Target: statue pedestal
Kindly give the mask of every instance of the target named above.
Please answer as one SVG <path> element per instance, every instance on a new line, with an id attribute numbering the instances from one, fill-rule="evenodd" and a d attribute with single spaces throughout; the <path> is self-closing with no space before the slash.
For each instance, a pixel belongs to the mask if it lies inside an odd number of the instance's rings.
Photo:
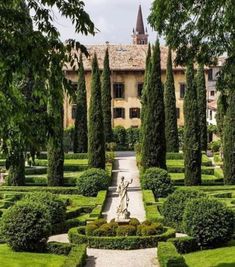
<path id="1" fill-rule="evenodd" d="M 130 220 L 131 219 L 115 219 L 115 222 L 119 224 L 117 225 L 122 225 L 129 224 Z"/>

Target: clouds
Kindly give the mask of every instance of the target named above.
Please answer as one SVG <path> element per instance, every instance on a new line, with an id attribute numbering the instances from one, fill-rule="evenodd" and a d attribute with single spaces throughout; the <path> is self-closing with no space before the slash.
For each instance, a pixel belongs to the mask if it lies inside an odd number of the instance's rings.
<path id="1" fill-rule="evenodd" d="M 138 8 L 140 2 L 136 0 L 85 0 L 85 10 L 87 11 L 95 25 L 99 30 L 95 37 L 89 36 L 85 36 L 79 35 L 74 33 L 73 27 L 67 19 L 61 18 L 57 18 L 56 27 L 58 27 L 61 33 L 61 39 L 64 40 L 71 38 L 74 38 L 85 44 L 102 44 L 106 41 L 109 41 L 111 43 L 131 43 L 131 36 L 133 27 L 135 27 Z M 149 14 L 152 0 L 144 0 L 142 3 L 142 7 L 145 26 L 147 26 L 147 18 Z M 150 39 L 151 41 L 155 40 L 156 35 L 151 29 L 148 24 L 148 31 L 150 35 Z M 56 16 L 58 17 L 58 11 Z"/>

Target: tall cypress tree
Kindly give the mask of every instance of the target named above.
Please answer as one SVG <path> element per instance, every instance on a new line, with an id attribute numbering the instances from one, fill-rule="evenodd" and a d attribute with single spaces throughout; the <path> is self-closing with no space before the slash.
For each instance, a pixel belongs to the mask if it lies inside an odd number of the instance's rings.
<path id="1" fill-rule="evenodd" d="M 165 130 L 165 120 L 164 107 L 163 90 L 163 86 L 161 80 L 161 70 L 160 45 L 158 40 L 153 52 L 150 74 L 148 80 L 148 84 L 146 89 L 147 101 L 145 108 L 143 135 L 142 159 L 142 163 L 145 170 L 150 167 L 155 167 L 166 168 L 166 153 Z"/>
<path id="2" fill-rule="evenodd" d="M 89 114 L 88 137 L 88 162 L 90 167 L 99 168 L 105 169 L 105 140 L 104 133 L 103 116 L 101 100 L 101 92 L 100 73 L 96 54 L 95 53 L 92 63 L 92 75 L 91 90 L 91 94 L 89 110 Z"/>
<path id="3" fill-rule="evenodd" d="M 217 101 L 217 105 L 216 120 L 218 131 L 219 135 L 221 139 L 221 141 L 223 141 L 223 137 L 224 121 L 224 117 L 226 113 L 227 105 L 227 96 L 223 93 L 225 92 L 220 92 L 220 94 Z"/>
<path id="4" fill-rule="evenodd" d="M 184 121 L 185 119 L 184 126 L 184 154 L 185 176 L 185 185 L 189 186 L 201 184 L 201 159 L 200 138 L 200 134 L 198 118 L 198 111 L 197 94 L 196 87 L 194 79 L 194 72 L 193 63 L 191 62 L 187 64 L 187 69 L 186 78 L 187 86 L 186 93 L 184 99 Z"/>
<path id="5" fill-rule="evenodd" d="M 103 114 L 104 126 L 105 142 L 107 143 L 112 142 L 112 122 L 111 103 L 111 82 L 110 77 L 111 73 L 109 63 L 109 52 L 107 47 L 104 60 L 104 66 L 102 76 L 102 85 L 101 89 L 102 103 Z"/>
<path id="6" fill-rule="evenodd" d="M 199 120 L 200 136 L 200 142 L 202 152 L 207 150 L 207 126 L 206 111 L 207 107 L 206 92 L 206 87 L 204 69 L 204 64 L 200 63 L 198 68 L 197 75 L 197 91 L 198 111 Z"/>
<path id="7" fill-rule="evenodd" d="M 224 118 L 223 142 L 224 162 L 224 178 L 225 184 L 235 184 L 235 93 L 233 89 L 232 90 L 230 89 L 228 93 L 228 105 L 225 117 Z"/>
<path id="8" fill-rule="evenodd" d="M 168 52 L 167 67 L 166 80 L 164 93 L 165 115 L 165 125 L 166 143 L 167 151 L 170 152 L 179 152 L 179 144 L 178 133 L 177 122 L 176 101 L 175 93 L 174 78 L 172 66 L 172 59 L 171 50 L 170 48 Z"/>
<path id="9" fill-rule="evenodd" d="M 82 58 L 82 54 L 80 54 L 80 63 L 78 77 L 78 83 L 76 95 L 76 108 L 75 127 L 74 136 L 73 149 L 74 153 L 86 153 L 87 151 L 88 146 L 87 121 L 87 101 L 86 88 L 85 75 L 83 63 Z"/>
<path id="10" fill-rule="evenodd" d="M 151 62 L 151 46 L 149 43 L 148 47 L 146 59 L 145 68 L 144 83 L 141 98 L 141 103 L 142 107 L 141 114 L 141 132 L 143 132 L 144 122 L 145 111 L 145 107 L 147 103 L 147 95 L 146 91 L 147 91 L 148 78 L 150 74 Z"/>
<path id="11" fill-rule="evenodd" d="M 48 170 L 47 168 L 48 184 L 50 186 L 59 186 L 63 185 L 64 175 L 64 159 L 63 138 L 63 134 L 64 130 L 63 125 L 63 98 L 64 94 L 63 87 L 63 75 L 61 63 L 61 59 L 59 54 L 54 53 L 53 57 L 50 71 L 49 86 L 48 111 L 49 125 L 49 135 L 47 147 L 48 157 Z"/>

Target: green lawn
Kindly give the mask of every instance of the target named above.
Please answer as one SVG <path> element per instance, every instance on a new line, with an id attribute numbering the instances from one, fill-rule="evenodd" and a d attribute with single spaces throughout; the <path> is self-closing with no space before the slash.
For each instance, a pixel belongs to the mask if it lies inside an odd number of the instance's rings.
<path id="1" fill-rule="evenodd" d="M 57 255 L 51 254 L 27 253 L 23 252 L 15 252 L 10 249 L 7 245 L 3 244 L 1 245 L 0 246 L 0 266 L 3 267 L 58 267 L 62 265 L 66 257 L 66 256 Z"/>
<path id="2" fill-rule="evenodd" d="M 184 179 L 185 176 L 184 173 L 170 173 L 171 178 L 174 180 L 180 179 Z M 210 175 L 202 174 L 202 180 L 213 180 L 217 179 L 214 175 Z"/>
<path id="3" fill-rule="evenodd" d="M 206 250 L 192 253 L 184 255 L 184 257 L 188 266 L 189 267 L 234 267 L 235 265 L 235 246 L 230 246 L 232 247 L 227 247 L 209 250 Z"/>

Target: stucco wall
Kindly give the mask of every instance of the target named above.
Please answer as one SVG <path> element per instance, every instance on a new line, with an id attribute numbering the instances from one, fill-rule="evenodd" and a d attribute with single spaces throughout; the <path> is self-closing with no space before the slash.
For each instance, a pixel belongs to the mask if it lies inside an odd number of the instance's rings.
<path id="1" fill-rule="evenodd" d="M 124 83 L 125 87 L 125 99 L 116 99 L 112 98 L 112 109 L 118 107 L 125 108 L 125 119 L 120 118 L 116 119 L 113 119 L 113 127 L 120 125 L 124 126 L 126 128 L 140 126 L 141 121 L 137 118 L 131 119 L 129 115 L 129 108 L 141 108 L 141 104 L 138 95 L 137 84 L 144 81 L 144 71 L 127 72 L 121 71 L 123 72 L 112 71 L 111 80 L 112 84 L 116 82 L 120 82 Z M 180 84 L 186 82 L 185 75 L 183 71 L 175 71 L 174 73 L 176 96 L 176 107 L 180 109 L 180 117 L 178 120 L 178 126 L 184 126 L 183 109 L 183 99 L 180 98 Z M 74 124 L 74 120 L 72 118 L 72 104 L 69 100 L 67 96 L 65 96 L 64 107 L 64 126 L 68 127 Z M 87 71 L 86 76 L 87 98 L 89 106 L 91 82 L 91 73 Z M 67 72 L 66 78 L 74 82 L 77 82 L 77 76 L 76 72 Z M 166 76 L 164 71 L 162 74 L 162 80 L 164 84 Z M 112 97 L 113 95 L 113 87 L 112 89 Z"/>

